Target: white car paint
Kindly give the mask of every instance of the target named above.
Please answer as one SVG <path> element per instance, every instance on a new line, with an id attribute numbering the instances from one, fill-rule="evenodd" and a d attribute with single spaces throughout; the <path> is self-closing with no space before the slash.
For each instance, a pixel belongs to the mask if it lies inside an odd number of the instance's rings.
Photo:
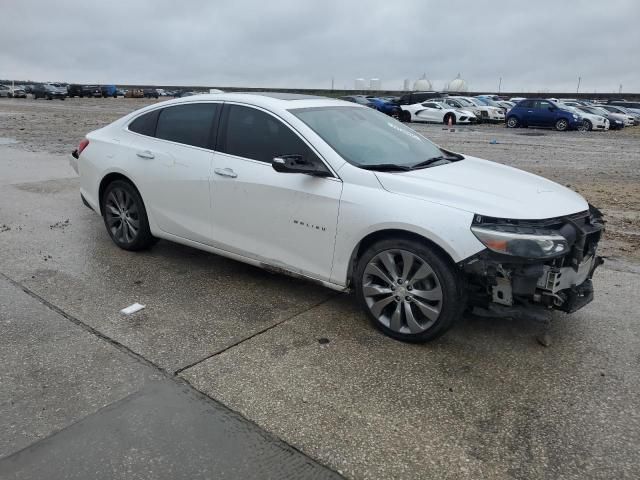
<path id="1" fill-rule="evenodd" d="M 592 130 L 597 131 L 605 131 L 609 130 L 610 126 L 609 120 L 603 116 L 593 114 L 577 109 L 577 108 L 562 102 L 554 102 L 561 108 L 570 111 L 579 115 L 586 121 L 590 122 L 592 126 Z"/>
<path id="2" fill-rule="evenodd" d="M 448 114 L 453 115 L 455 119 L 455 123 L 465 124 L 474 123 L 477 119 L 473 112 L 469 110 L 454 108 L 447 104 L 433 101 L 428 101 L 410 105 L 401 105 L 402 110 L 410 113 L 411 117 L 411 121 L 418 122 L 445 123 L 445 118 Z"/>
<path id="3" fill-rule="evenodd" d="M 452 97 L 455 98 L 462 98 L 474 104 L 481 112 L 482 120 L 488 121 L 492 121 L 501 122 L 505 121 L 505 117 L 504 113 L 500 108 L 486 105 L 482 105 L 478 100 L 473 97 L 457 96 Z"/>
<path id="4" fill-rule="evenodd" d="M 350 261 L 359 244 L 368 234 L 393 229 L 415 233 L 438 244 L 456 263 L 486 249 L 469 229 L 475 214 L 518 219 L 543 219 L 585 211 L 589 207 L 582 197 L 568 189 L 538 176 L 492 162 L 469 157 L 454 163 L 408 172 L 393 173 L 365 170 L 347 162 L 314 131 L 288 110 L 292 108 L 339 106 L 367 109 L 352 103 L 320 98 L 290 101 L 260 95 L 224 93 L 177 99 L 148 106 L 87 135 L 89 144 L 73 164 L 79 173 L 81 194 L 94 211 L 100 212 L 99 185 L 106 175 L 116 172 L 126 176 L 136 185 L 147 209 L 151 232 L 155 236 L 219 254 L 265 268 L 274 268 L 313 279 L 333 289 L 342 290 L 349 288 Z M 269 164 L 133 133 L 127 127 L 131 121 L 146 112 L 168 106 L 203 102 L 240 104 L 262 110 L 289 126 L 322 160 L 333 175 L 329 177 L 313 177 L 305 174 L 277 173 Z M 387 118 L 390 127 L 405 128 L 394 119 Z M 232 169 L 235 177 L 219 175 Z"/>

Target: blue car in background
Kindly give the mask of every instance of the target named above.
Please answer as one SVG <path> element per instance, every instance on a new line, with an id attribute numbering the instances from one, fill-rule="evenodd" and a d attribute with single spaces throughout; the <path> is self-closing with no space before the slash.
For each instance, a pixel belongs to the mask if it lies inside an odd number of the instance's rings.
<path id="1" fill-rule="evenodd" d="M 583 119 L 579 114 L 562 108 L 547 99 L 533 99 L 526 99 L 519 102 L 509 111 L 506 120 L 507 127 L 511 128 L 532 126 L 541 127 L 550 127 L 560 131 L 584 129 Z"/>
<path id="2" fill-rule="evenodd" d="M 117 89 L 115 85 L 103 85 L 101 87 L 100 86 L 101 94 L 103 98 L 112 97 L 116 98 L 117 96 Z"/>
<path id="3" fill-rule="evenodd" d="M 373 104 L 377 110 L 390 116 L 394 117 L 399 118 L 400 113 L 401 109 L 399 105 L 394 101 L 390 99 L 385 98 L 373 97 L 367 97 L 367 100 Z"/>

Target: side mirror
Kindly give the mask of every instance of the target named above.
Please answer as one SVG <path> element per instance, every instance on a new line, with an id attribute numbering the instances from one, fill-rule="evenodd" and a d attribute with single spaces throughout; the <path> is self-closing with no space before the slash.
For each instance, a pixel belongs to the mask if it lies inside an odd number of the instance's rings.
<path id="1" fill-rule="evenodd" d="M 282 173 L 298 173 L 307 174 L 312 176 L 327 177 L 332 175 L 321 162 L 311 162 L 305 159 L 302 155 L 296 154 L 290 154 L 288 155 L 283 155 L 273 158 L 272 162 L 272 166 L 275 171 Z"/>

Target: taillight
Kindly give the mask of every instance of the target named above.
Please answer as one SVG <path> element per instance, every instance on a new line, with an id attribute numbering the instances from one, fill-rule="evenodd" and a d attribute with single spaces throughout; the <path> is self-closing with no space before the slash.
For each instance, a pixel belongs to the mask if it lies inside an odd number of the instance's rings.
<path id="1" fill-rule="evenodd" d="M 89 140 L 87 139 L 83 139 L 79 144 L 77 151 L 78 155 L 79 156 L 82 152 L 89 144 Z"/>

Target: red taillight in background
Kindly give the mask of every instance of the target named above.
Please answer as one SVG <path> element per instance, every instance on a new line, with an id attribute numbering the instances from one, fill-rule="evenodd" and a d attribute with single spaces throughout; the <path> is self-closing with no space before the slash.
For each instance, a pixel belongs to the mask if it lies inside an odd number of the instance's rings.
<path id="1" fill-rule="evenodd" d="M 89 140 L 87 139 L 83 139 L 79 144 L 77 151 L 79 156 L 82 152 L 89 144 Z"/>

